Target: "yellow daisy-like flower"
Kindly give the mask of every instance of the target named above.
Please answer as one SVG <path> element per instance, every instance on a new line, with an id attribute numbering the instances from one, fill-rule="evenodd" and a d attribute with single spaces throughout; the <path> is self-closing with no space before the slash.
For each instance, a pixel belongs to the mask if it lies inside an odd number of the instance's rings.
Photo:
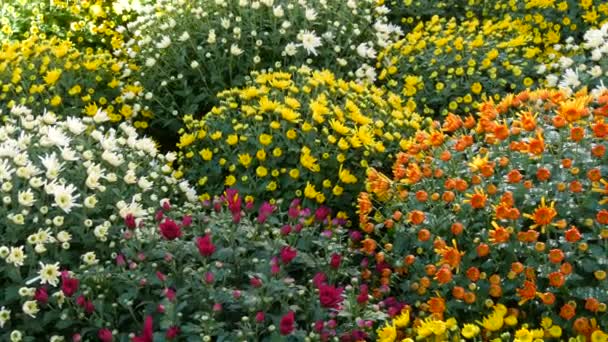
<path id="1" fill-rule="evenodd" d="M 407 327 L 410 321 L 410 312 L 408 311 L 404 311 L 398 316 L 394 318 L 393 323 L 396 327 L 401 328 Z"/>
<path id="2" fill-rule="evenodd" d="M 61 75 L 62 71 L 60 69 L 54 68 L 56 69 L 49 70 L 44 77 L 44 80 L 47 85 L 51 86 L 55 84 L 57 82 Z"/>
<path id="3" fill-rule="evenodd" d="M 378 340 L 378 342 L 392 342 L 396 340 L 397 334 L 397 330 L 395 324 L 389 325 L 388 322 L 385 326 L 377 330 Z"/>
<path id="4" fill-rule="evenodd" d="M 259 141 L 262 145 L 266 146 L 272 143 L 272 136 L 268 134 L 261 134 L 259 137 Z"/>
<path id="5" fill-rule="evenodd" d="M 477 325 L 473 324 L 464 324 L 464 325 L 461 331 L 462 336 L 466 338 L 467 339 L 471 339 L 478 335 L 480 331 L 480 329 Z"/>

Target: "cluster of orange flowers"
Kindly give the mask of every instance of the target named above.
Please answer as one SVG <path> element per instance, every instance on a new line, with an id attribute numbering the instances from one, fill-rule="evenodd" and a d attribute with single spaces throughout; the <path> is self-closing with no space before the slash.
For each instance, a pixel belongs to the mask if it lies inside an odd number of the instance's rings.
<path id="1" fill-rule="evenodd" d="M 497 103 L 491 100 L 481 105 L 477 116 L 463 118 L 450 114 L 442 125 L 428 132 L 420 131 L 408 142 L 405 152 L 398 155 L 392 169 L 392 180 L 375 170 L 368 172 L 367 191 L 358 197 L 358 206 L 361 229 L 367 234 L 360 249 L 369 257 L 370 265 L 362 275 L 376 286 L 375 296 L 391 295 L 416 307 L 419 312 L 443 319 L 444 315 L 472 321 L 498 303 L 510 308 L 521 324 L 541 317 L 549 317 L 561 324 L 568 336 L 590 336 L 594 330 L 588 322 L 595 319 L 600 326 L 607 326 L 608 281 L 605 264 L 608 253 L 608 194 L 606 142 L 608 138 L 608 90 L 590 95 L 584 90 L 569 97 L 562 91 L 540 90 L 507 96 Z"/>

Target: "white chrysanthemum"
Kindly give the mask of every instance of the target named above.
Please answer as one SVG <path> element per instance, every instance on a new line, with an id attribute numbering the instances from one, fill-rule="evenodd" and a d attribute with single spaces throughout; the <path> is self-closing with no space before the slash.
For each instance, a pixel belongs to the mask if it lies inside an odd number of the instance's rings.
<path id="1" fill-rule="evenodd" d="M 21 246 L 17 247 L 11 247 L 10 252 L 6 260 L 7 263 L 11 263 L 16 266 L 19 267 L 24 265 L 24 261 L 27 257 L 24 252 L 23 250 L 24 246 Z"/>
<path id="2" fill-rule="evenodd" d="M 556 86 L 558 81 L 559 81 L 559 77 L 558 76 L 554 74 L 551 74 L 546 77 L 547 86 L 550 87 L 554 87 Z"/>
<path id="3" fill-rule="evenodd" d="M 6 309 L 3 305 L 0 309 L 0 328 L 4 328 L 4 326 L 6 323 L 6 322 L 10 320 L 10 315 L 11 311 Z"/>
<path id="4" fill-rule="evenodd" d="M 76 203 L 76 200 L 81 196 L 78 193 L 74 194 L 77 190 L 75 186 L 71 184 L 66 185 L 58 184 L 54 184 L 52 192 L 54 197 L 54 201 L 53 206 L 58 207 L 64 211 L 64 212 L 69 213 L 75 207 L 81 207 L 81 204 Z"/>
<path id="5" fill-rule="evenodd" d="M 64 163 L 60 163 L 54 151 L 51 155 L 47 154 L 44 157 L 40 156 L 39 158 L 46 170 L 46 177 L 49 179 L 56 179 L 59 175 L 63 167 Z"/>
<path id="6" fill-rule="evenodd" d="M 96 254 L 93 252 L 87 252 L 81 256 L 83 262 L 90 266 L 96 264 L 100 261 L 96 258 Z"/>
<path id="7" fill-rule="evenodd" d="M 184 31 L 180 37 L 177 39 L 182 42 L 183 42 L 187 41 L 190 37 L 189 33 L 186 31 Z"/>
<path id="8" fill-rule="evenodd" d="M 111 165 L 115 167 L 117 167 L 121 165 L 124 161 L 124 159 L 121 155 L 105 150 L 102 154 L 102 159 L 109 163 Z"/>
<path id="9" fill-rule="evenodd" d="M 156 45 L 157 48 L 162 49 L 168 48 L 171 44 L 171 40 L 170 37 L 166 36 L 163 36 L 159 42 Z"/>
<path id="10" fill-rule="evenodd" d="M 90 195 L 84 199 L 83 203 L 86 208 L 95 208 L 98 201 L 95 195 Z"/>
<path id="11" fill-rule="evenodd" d="M 71 133 L 75 135 L 79 135 L 85 131 L 86 129 L 86 124 L 85 126 L 80 118 L 70 117 L 68 117 L 66 121 L 66 125 L 68 129 Z"/>
<path id="12" fill-rule="evenodd" d="M 299 44 L 306 50 L 309 55 L 312 53 L 316 56 L 318 51 L 315 49 L 322 46 L 321 38 L 316 35 L 314 31 L 303 30 L 299 35 L 298 39 L 303 43 Z"/>
<path id="13" fill-rule="evenodd" d="M 316 20 L 317 16 L 317 12 L 312 8 L 306 8 L 305 12 L 305 16 L 308 21 L 312 21 Z"/>
<path id="14" fill-rule="evenodd" d="M 25 314 L 33 318 L 36 318 L 36 315 L 40 310 L 37 304 L 37 301 L 33 300 L 29 300 L 31 301 L 27 301 L 23 304 L 22 309 L 24 313 Z"/>
<path id="15" fill-rule="evenodd" d="M 60 149 L 61 153 L 61 158 L 66 161 L 75 161 L 79 159 L 77 155 L 76 156 L 76 152 L 69 147 L 64 147 Z"/>
<path id="16" fill-rule="evenodd" d="M 94 116 L 93 117 L 94 122 L 97 123 L 101 123 L 109 121 L 110 119 L 106 112 L 104 110 L 98 109 L 98 110 Z"/>
<path id="17" fill-rule="evenodd" d="M 579 77 L 578 72 L 572 69 L 567 69 L 562 76 L 562 79 L 558 86 L 561 88 L 574 88 L 579 87 L 581 83 Z"/>
<path id="18" fill-rule="evenodd" d="M 235 56 L 237 56 L 241 55 L 244 51 L 236 44 L 232 44 L 230 48 L 230 53 Z"/>
<path id="19" fill-rule="evenodd" d="M 26 116 L 31 114 L 32 112 L 29 108 L 22 105 L 16 105 L 11 108 L 10 113 L 17 116 Z"/>
<path id="20" fill-rule="evenodd" d="M 70 144 L 71 139 L 66 136 L 60 129 L 53 127 L 48 127 L 46 131 L 46 135 L 40 138 L 40 144 L 45 147 L 52 146 L 56 146 L 61 147 L 66 146 Z"/>
<path id="21" fill-rule="evenodd" d="M 585 41 L 584 46 L 585 48 L 590 49 L 596 48 L 604 44 L 604 35 L 605 33 L 598 29 L 591 29 L 586 32 L 585 31 L 584 37 Z"/>
<path id="22" fill-rule="evenodd" d="M 26 207 L 32 207 L 36 200 L 33 192 L 28 188 L 27 190 L 18 192 L 18 200 L 19 204 Z"/>
<path id="23" fill-rule="evenodd" d="M 60 231 L 57 235 L 57 240 L 62 243 L 70 241 L 72 237 L 70 233 L 66 231 Z"/>
<path id="24" fill-rule="evenodd" d="M 56 287 L 59 282 L 59 277 L 60 273 L 59 270 L 59 263 L 49 264 L 45 264 L 40 261 L 40 267 L 39 275 L 41 284 L 49 284 Z"/>
<path id="25" fill-rule="evenodd" d="M 10 165 L 8 160 L 7 159 L 3 159 L 0 163 L 0 180 L 8 180 L 12 179 L 12 176 L 14 172 L 14 170 Z"/>
<path id="26" fill-rule="evenodd" d="M 559 64 L 562 69 L 565 69 L 571 67 L 574 62 L 574 60 L 570 58 L 563 56 L 559 58 Z"/>

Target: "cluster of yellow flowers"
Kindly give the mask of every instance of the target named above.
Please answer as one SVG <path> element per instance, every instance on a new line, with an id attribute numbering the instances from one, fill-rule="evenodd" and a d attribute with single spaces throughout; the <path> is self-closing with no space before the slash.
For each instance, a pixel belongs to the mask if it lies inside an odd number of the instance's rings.
<path id="1" fill-rule="evenodd" d="M 390 167 L 387 162 L 400 148 L 401 141 L 423 124 L 420 116 L 413 111 L 413 103 L 405 101 L 398 95 L 373 86 L 338 79 L 329 71 L 312 71 L 307 68 L 290 68 L 291 72 L 252 73 L 253 81 L 242 88 L 228 90 L 218 94 L 221 104 L 200 120 L 188 116 L 185 121 L 186 127 L 182 132 L 179 144 L 179 164 L 175 176 L 197 180 L 204 200 L 223 192 L 226 187 L 236 187 L 242 194 L 254 196 L 258 200 L 290 199 L 303 196 L 318 204 L 326 204 L 334 208 L 349 208 L 356 195 L 362 188 L 365 176 L 365 168 L 369 166 Z"/>
<path id="2" fill-rule="evenodd" d="M 41 0 L 17 0 L 10 2 L 0 4 L 1 19 L 0 39 L 24 39 L 33 34 L 43 37 L 55 37 L 69 40 L 82 45 L 118 49 L 124 44 L 122 34 L 115 29 L 118 25 L 127 21 L 130 17 L 130 12 L 123 10 L 123 1 L 119 2 L 108 0 L 82 0 L 78 1 L 60 0 L 47 1 Z"/>
<path id="3" fill-rule="evenodd" d="M 520 324 L 517 317 L 522 314 L 515 310 L 509 310 L 502 304 L 493 306 L 493 311 L 481 321 L 466 323 L 459 323 L 454 317 L 445 320 L 430 316 L 424 319 L 417 318 L 411 323 L 410 311 L 407 309 L 395 317 L 388 323 L 378 329 L 378 342 L 390 342 L 399 341 L 403 342 L 426 341 L 436 341 L 481 340 L 495 342 L 507 341 L 522 342 L 541 342 L 547 340 L 556 340 L 564 337 L 562 328 L 549 317 L 542 317 L 539 328 L 533 328 L 526 324 Z M 585 322 L 589 327 L 589 333 L 575 337 L 570 337 L 569 342 L 587 341 L 592 342 L 604 342 L 608 340 L 608 334 L 599 328 L 594 318 Z"/>
<path id="4" fill-rule="evenodd" d="M 473 111 L 487 94 L 499 94 L 528 88 L 534 85 L 535 66 L 544 59 L 544 55 L 554 51 L 548 49 L 544 50 L 532 44 L 534 36 L 521 22 L 508 17 L 497 22 L 487 21 L 483 23 L 476 19 L 469 20 L 459 23 L 454 19 L 449 20 L 435 16 L 430 21 L 420 24 L 403 39 L 392 45 L 379 54 L 377 67 L 382 69 L 379 78 L 385 81 L 389 89 L 401 91 L 404 96 L 421 106 L 425 115 L 453 112 L 467 113 Z"/>
<path id="5" fill-rule="evenodd" d="M 521 21 L 533 35 L 535 44 L 543 44 L 547 46 L 564 41 L 569 37 L 580 38 L 582 33 L 592 27 L 600 26 L 608 20 L 608 3 L 590 0 L 498 0 L 494 1 L 472 0 L 439 1 L 433 0 L 389 0 L 388 3 L 404 24 L 411 26 L 420 21 L 435 15 L 446 17 L 456 17 L 461 20 L 476 18 L 483 20 L 499 20 L 508 15 Z M 383 5 L 386 1 L 378 0 L 379 4 Z"/>
<path id="6" fill-rule="evenodd" d="M 111 121 L 134 120 L 136 127 L 146 128 L 146 119 L 152 115 L 137 102 L 143 95 L 143 88 L 136 82 L 128 82 L 123 79 L 138 68 L 135 65 L 115 58 L 109 53 L 101 50 L 95 52 L 91 47 L 80 51 L 69 41 L 55 38 L 44 39 L 36 35 L 31 35 L 27 38 L 19 41 L 7 41 L 2 44 L 3 54 L 0 55 L 0 108 L 12 108 L 15 104 L 25 105 L 37 111 L 52 110 L 64 116 L 79 116 L 83 115 L 93 116 L 100 110 L 105 110 Z"/>

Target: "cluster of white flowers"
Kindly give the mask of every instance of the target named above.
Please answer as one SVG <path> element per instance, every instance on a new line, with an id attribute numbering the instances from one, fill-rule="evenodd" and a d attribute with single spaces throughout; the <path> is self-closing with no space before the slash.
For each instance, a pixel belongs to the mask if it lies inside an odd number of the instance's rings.
<path id="1" fill-rule="evenodd" d="M 558 57 L 554 54 L 552 63 L 543 64 L 538 67 L 539 74 L 546 74 L 546 85 L 549 87 L 556 87 L 563 90 L 569 94 L 578 89 L 582 84 L 595 86 L 594 92 L 598 92 L 604 90 L 604 85 L 603 81 L 608 75 L 608 22 L 600 28 L 588 30 L 584 35 L 584 42 L 578 43 L 571 37 L 566 40 L 566 44 L 553 46 L 562 55 Z"/>
<path id="2" fill-rule="evenodd" d="M 247 75 L 253 70 L 307 65 L 312 68 L 333 68 L 338 76 L 355 78 L 361 81 L 373 81 L 376 77 L 375 62 L 378 52 L 404 35 L 400 27 L 390 23 L 387 16 L 390 11 L 386 6 L 378 6 L 375 0 L 356 0 L 340 1 L 318 0 L 237 0 L 229 1 L 141 0 L 134 6 L 122 6 L 135 12 L 134 19 L 118 30 L 128 37 L 123 47 L 115 52 L 138 60 L 142 67 L 140 71 L 144 85 L 162 104 L 155 113 L 193 114 L 191 106 L 175 96 L 180 93 L 198 92 L 199 97 L 209 98 L 225 88 L 235 86 L 236 78 Z M 221 79 L 228 76 L 232 83 L 227 84 Z M 168 106 L 164 101 L 173 101 Z"/>
<path id="3" fill-rule="evenodd" d="M 129 123 L 123 123 L 116 129 L 93 125 L 97 121 L 104 121 L 103 112 L 92 118 L 68 118 L 60 121 L 51 111 L 35 117 L 28 108 L 17 105 L 12 108 L 0 130 L 0 197 L 3 204 L 0 208 L 0 233 L 3 237 L 0 247 L 0 260 L 10 269 L 15 267 L 28 284 L 38 284 L 53 287 L 58 286 L 62 270 L 97 265 L 102 257 L 107 258 L 126 227 L 123 218 L 130 214 L 141 220 L 152 217 L 161 198 L 169 198 L 178 203 L 189 203 L 198 201 L 196 193 L 188 183 L 175 180 L 171 175 L 171 169 L 167 164 L 175 159 L 174 154 L 160 155 L 153 140 L 140 136 Z M 31 300 L 33 291 L 23 291 L 22 312 L 33 319 L 41 309 L 35 300 Z M 0 329 L 10 318 L 10 311 L 2 307 L 0 311 Z M 60 251 L 71 250 L 74 244 L 83 249 L 67 254 Z M 53 294 L 59 303 L 61 295 L 60 290 Z M 74 255 L 73 260 L 66 255 Z M 128 205 L 123 199 L 131 201 Z"/>

